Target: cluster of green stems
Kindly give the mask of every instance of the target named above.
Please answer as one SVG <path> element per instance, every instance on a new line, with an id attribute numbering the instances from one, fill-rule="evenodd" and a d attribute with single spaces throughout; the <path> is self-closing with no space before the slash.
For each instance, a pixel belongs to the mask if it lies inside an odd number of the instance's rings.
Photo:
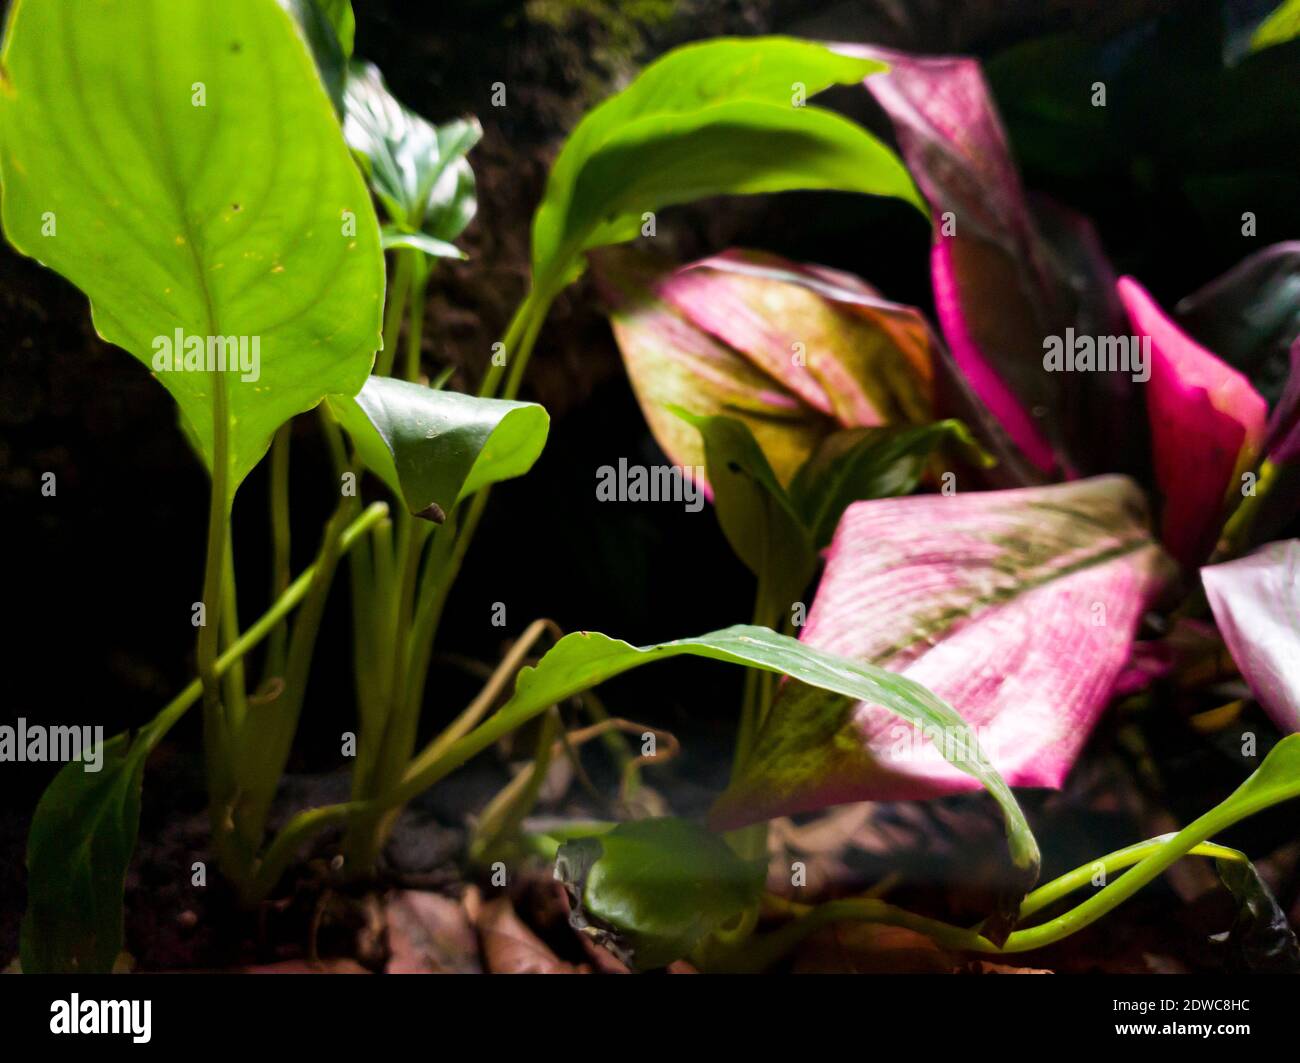
<path id="1" fill-rule="evenodd" d="M 345 864 L 357 875 L 372 871 L 401 805 L 500 736 L 489 726 L 473 736 L 472 751 L 463 744 L 490 709 L 501 683 L 489 683 L 493 698 L 479 697 L 416 757 L 415 746 L 434 640 L 445 604 L 484 511 L 489 491 L 482 489 L 437 526 L 408 512 L 403 505 L 375 504 L 362 511 L 356 485 L 362 471 L 328 409 L 321 406 L 321 423 L 340 489 L 340 501 L 328 522 L 316 562 L 293 582 L 290 578 L 289 425 L 281 426 L 272 443 L 270 461 L 270 533 L 272 548 L 272 607 L 247 630 L 239 630 L 231 532 L 230 447 L 226 381 L 214 373 L 212 475 L 202 600 L 207 613 L 197 635 L 198 678 L 164 709 L 150 735 L 157 742 L 197 699 L 202 701 L 205 758 L 214 851 L 224 871 L 250 903 L 266 898 L 303 843 L 328 826 L 343 824 Z M 263 840 L 275 786 L 286 765 L 302 707 L 310 663 L 327 596 L 337 565 L 349 553 L 359 731 L 350 802 L 300 812 L 264 849 Z M 428 266 L 420 251 L 398 251 L 383 320 L 383 348 L 377 357 L 376 374 L 393 375 L 404 321 L 407 329 L 401 377 L 418 382 Z M 515 398 L 552 297 L 533 290 L 521 304 L 479 390 L 482 397 Z M 261 687 L 249 698 L 244 656 L 268 638 Z"/>

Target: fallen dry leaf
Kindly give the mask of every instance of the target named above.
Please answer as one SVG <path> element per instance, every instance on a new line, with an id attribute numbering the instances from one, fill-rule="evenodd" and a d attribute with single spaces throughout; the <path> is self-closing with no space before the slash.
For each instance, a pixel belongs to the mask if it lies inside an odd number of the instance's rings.
<path id="1" fill-rule="evenodd" d="M 386 900 L 385 913 L 390 956 L 385 969 L 389 974 L 432 973 L 481 973 L 482 969 L 477 938 L 462 902 L 435 893 L 408 890 L 394 893 Z"/>
<path id="2" fill-rule="evenodd" d="M 476 924 L 486 965 L 492 973 L 509 974 L 567 974 L 590 973 L 588 965 L 574 965 L 561 960 L 518 918 L 509 899 L 502 896 L 483 903 L 479 910 Z"/>

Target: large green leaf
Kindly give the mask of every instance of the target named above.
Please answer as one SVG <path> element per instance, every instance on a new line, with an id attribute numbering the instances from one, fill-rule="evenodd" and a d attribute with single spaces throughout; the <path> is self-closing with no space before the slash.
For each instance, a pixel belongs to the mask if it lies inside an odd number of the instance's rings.
<path id="1" fill-rule="evenodd" d="M 549 424 L 548 414 L 539 404 L 475 397 L 391 378 L 371 376 L 356 397 L 330 395 L 329 406 L 350 434 L 362 460 L 401 498 L 410 511 L 440 522 L 457 502 L 487 485 L 527 473 L 545 445 Z"/>
<path id="2" fill-rule="evenodd" d="M 187 431 L 209 466 L 214 454 L 214 413 L 223 392 L 229 414 L 231 491 L 258 461 L 278 426 L 331 392 L 354 394 L 364 383 L 379 343 L 384 279 L 378 224 L 307 50 L 289 15 L 272 0 L 42 0 L 18 0 L 12 7 L 3 56 L 6 79 L 0 97 L 0 166 L 5 234 L 16 247 L 66 276 L 89 296 L 97 331 L 151 368 L 164 340 L 230 337 L 259 345 L 259 373 L 160 370 L 156 374 L 178 402 Z"/>
<path id="3" fill-rule="evenodd" d="M 1040 858 L 1036 841 L 1010 789 L 985 756 L 973 732 L 952 707 L 916 682 L 867 663 L 840 658 L 763 627 L 739 625 L 695 637 L 641 647 L 597 633 L 575 633 L 562 638 L 535 667 L 521 670 L 513 697 L 489 720 L 448 748 L 430 747 L 411 763 L 401 785 L 385 799 L 385 804 L 398 804 L 410 799 L 510 731 L 558 702 L 633 668 L 685 654 L 751 667 L 801 680 L 805 684 L 884 707 L 920 728 L 939 729 L 953 740 L 939 744 L 954 765 L 980 782 L 1002 808 L 1013 858 L 1028 887 L 1036 880 Z"/>
<path id="4" fill-rule="evenodd" d="M 475 179 L 466 154 L 478 141 L 483 133 L 476 119 L 461 119 L 436 127 L 405 107 L 389 91 L 378 69 L 371 63 L 353 62 L 349 68 L 344 95 L 344 133 L 349 144 L 362 158 L 372 187 L 397 230 L 426 238 L 407 241 L 404 246 L 413 246 L 433 256 L 464 257 L 449 243 L 461 234 L 476 212 Z M 389 246 L 397 246 L 395 235 L 389 238 Z"/>
<path id="5" fill-rule="evenodd" d="M 640 971 L 664 966 L 687 954 L 708 935 L 721 928 L 759 901 L 767 873 L 762 863 L 750 864 L 740 859 L 720 836 L 683 819 L 663 818 L 622 823 L 600 835 L 569 840 L 558 848 L 554 876 L 564 884 L 571 898 L 570 923 Z"/>
<path id="6" fill-rule="evenodd" d="M 639 231 L 644 212 L 712 195 L 770 192 L 792 189 L 835 189 L 898 197 L 925 209 L 898 157 L 866 131 L 830 111 L 803 104 L 803 100 L 835 84 L 852 84 L 884 68 L 874 61 L 846 56 L 814 43 L 779 37 L 715 40 L 679 48 L 647 67 L 626 89 L 594 109 L 575 128 L 556 161 L 533 226 L 534 284 L 551 293 L 572 277 L 582 250 L 629 239 Z"/>

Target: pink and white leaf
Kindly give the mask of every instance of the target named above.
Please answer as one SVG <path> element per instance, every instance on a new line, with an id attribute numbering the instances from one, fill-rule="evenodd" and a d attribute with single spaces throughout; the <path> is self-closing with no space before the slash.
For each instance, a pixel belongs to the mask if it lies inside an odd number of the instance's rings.
<path id="1" fill-rule="evenodd" d="M 1261 705 L 1283 732 L 1300 732 L 1300 540 L 1293 539 L 1269 544 L 1249 556 L 1200 569 L 1205 590 L 1220 631 L 1234 659 Z"/>
<path id="2" fill-rule="evenodd" d="M 1104 709 L 1128 660 L 1140 616 L 1171 579 L 1172 567 L 1148 531 L 1144 496 L 1125 477 L 1105 476 L 1054 486 L 861 502 L 849 507 L 840 523 L 802 639 L 821 649 L 894 670 L 916 680 L 945 700 L 971 725 L 983 750 L 1011 786 L 1059 787 Z M 748 766 L 715 807 L 715 822 L 724 827 L 850 801 L 922 798 L 969 790 L 973 786 L 943 758 L 939 744 L 952 736 L 920 734 L 881 707 L 837 698 L 790 681 L 780 689 Z"/>

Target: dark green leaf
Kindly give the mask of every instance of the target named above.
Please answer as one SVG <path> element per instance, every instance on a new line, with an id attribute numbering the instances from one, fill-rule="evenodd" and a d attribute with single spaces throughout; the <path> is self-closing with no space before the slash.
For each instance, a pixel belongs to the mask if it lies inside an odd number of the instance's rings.
<path id="1" fill-rule="evenodd" d="M 100 770 L 88 773 L 80 760 L 65 765 L 42 795 L 33 815 L 27 850 L 27 909 L 21 926 L 20 957 L 24 973 L 74 972 L 110 973 L 123 944 L 123 894 L 125 878 L 138 833 L 143 769 L 150 753 L 184 710 L 156 717 L 133 738 L 125 732 L 103 742 Z"/>
<path id="2" fill-rule="evenodd" d="M 461 499 L 490 484 L 525 474 L 533 465 L 545 444 L 550 422 L 545 410 L 537 404 L 470 396 L 385 377 L 371 376 L 356 397 L 329 396 L 330 408 L 349 433 L 361 458 L 404 502 L 410 511 L 440 522 Z"/>
<path id="3" fill-rule="evenodd" d="M 739 917 L 745 909 L 758 903 L 765 882 L 765 867 L 744 863 L 719 836 L 684 819 L 666 818 L 622 823 L 601 835 L 568 840 L 558 849 L 554 876 L 565 885 L 571 900 L 570 924 L 614 952 L 624 962 L 640 970 L 659 968 L 690 953 L 705 937 Z"/>
<path id="4" fill-rule="evenodd" d="M 314 59 L 318 73 L 336 112 L 342 114 L 344 85 L 346 76 L 347 55 L 335 27 L 326 12 L 323 0 L 276 0 L 295 20 Z M 350 5 L 344 0 L 350 14 Z"/>
<path id="5" fill-rule="evenodd" d="M 1270 246 L 1250 255 L 1224 274 L 1176 304 L 1177 321 L 1201 344 L 1246 374 L 1271 405 L 1278 401 L 1290 372 L 1289 348 L 1300 333 L 1300 242 L 1293 241 Z"/>
<path id="6" fill-rule="evenodd" d="M 978 446 L 965 426 L 954 419 L 923 426 L 855 429 L 837 432 L 825 438 L 792 480 L 790 494 L 793 506 L 810 532 L 813 546 L 818 550 L 830 543 L 840 518 L 847 506 L 857 501 L 907 495 L 916 489 L 934 452 L 948 440 L 961 445 L 974 460 L 986 466 L 993 462 Z"/>
<path id="7" fill-rule="evenodd" d="M 808 535 L 785 490 L 781 486 L 748 426 L 738 419 L 722 416 L 699 416 L 677 406 L 671 412 L 697 428 L 703 437 L 708 479 L 713 490 L 715 509 L 725 536 L 739 558 L 758 577 L 761 587 L 771 595 L 771 603 L 783 610 L 800 595 L 813 574 L 817 558 Z"/>
<path id="8" fill-rule="evenodd" d="M 313 0 L 333 28 L 336 39 L 338 40 L 345 58 L 351 58 L 354 49 L 355 31 L 355 18 L 350 0 Z"/>
<path id="9" fill-rule="evenodd" d="M 1284 912 L 1251 862 L 1219 859 L 1214 862 L 1220 879 L 1231 893 L 1238 906 L 1237 914 L 1232 927 L 1222 938 L 1228 950 L 1228 968 L 1235 973 L 1300 973 L 1300 946 Z"/>

